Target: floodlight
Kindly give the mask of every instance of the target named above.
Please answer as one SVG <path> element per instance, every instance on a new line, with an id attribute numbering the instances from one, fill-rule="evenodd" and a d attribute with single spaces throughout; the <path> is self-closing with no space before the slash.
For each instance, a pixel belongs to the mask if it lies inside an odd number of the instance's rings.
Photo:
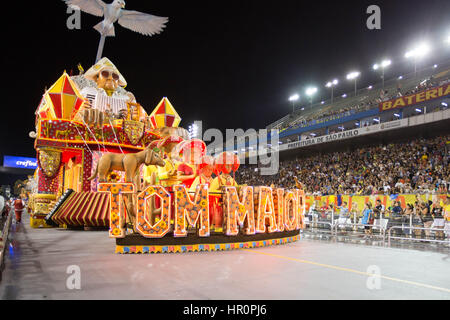
<path id="1" fill-rule="evenodd" d="M 347 75 L 347 79 L 350 80 L 356 79 L 358 76 L 359 78 L 360 72 L 355 71 L 357 72 L 352 72 Z"/>
<path id="2" fill-rule="evenodd" d="M 317 88 L 313 87 L 309 87 L 311 88 L 307 88 L 306 93 L 308 96 L 311 96 L 317 92 Z"/>

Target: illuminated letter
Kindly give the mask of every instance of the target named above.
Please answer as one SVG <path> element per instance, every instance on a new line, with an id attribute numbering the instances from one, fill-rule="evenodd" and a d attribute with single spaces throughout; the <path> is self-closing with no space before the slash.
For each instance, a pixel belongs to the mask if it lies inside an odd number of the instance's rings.
<path id="1" fill-rule="evenodd" d="M 285 230 L 288 231 L 292 231 L 297 229 L 298 222 L 298 208 L 296 192 L 292 191 L 287 191 L 284 198 L 284 202 L 285 210 L 284 208 L 285 216 Z"/>
<path id="2" fill-rule="evenodd" d="M 226 235 L 231 236 L 238 235 L 239 231 L 237 225 L 239 224 L 241 228 L 244 228 L 243 233 L 247 235 L 251 235 L 255 234 L 254 204 L 253 195 L 253 187 L 247 186 L 242 188 L 241 193 L 242 202 L 241 200 L 240 202 L 236 187 L 225 187 L 225 192 L 223 201 L 224 203 L 224 222 Z"/>
<path id="3" fill-rule="evenodd" d="M 277 231 L 281 232 L 285 230 L 284 221 L 284 189 L 280 188 L 278 188 L 275 193 L 273 197 L 274 201 L 275 216 L 276 216 Z"/>
<path id="4" fill-rule="evenodd" d="M 199 223 L 198 235 L 202 237 L 207 237 L 210 235 L 209 206 L 208 197 L 209 199 L 208 185 L 204 184 L 199 186 L 198 184 L 193 203 L 191 200 L 184 185 L 175 185 L 173 188 L 175 195 L 175 225 L 174 236 L 177 237 L 187 236 L 186 221 L 187 220 L 190 226 L 195 227 Z"/>
<path id="5" fill-rule="evenodd" d="M 171 200 L 170 194 L 161 186 L 150 186 L 138 195 L 138 205 L 135 229 L 143 236 L 149 238 L 163 238 L 170 230 L 170 222 Z M 155 225 L 151 225 L 149 218 L 149 208 L 148 204 L 152 199 L 153 194 L 161 199 L 161 216 L 159 221 Z"/>
<path id="6" fill-rule="evenodd" d="M 266 233 L 266 226 L 265 222 L 267 217 L 269 219 L 269 223 L 268 232 L 272 233 L 277 231 L 277 227 L 275 219 L 275 214 L 272 193 L 272 189 L 269 187 L 259 187 L 258 205 L 257 214 L 257 222 L 256 231 L 259 233 Z"/>
<path id="7" fill-rule="evenodd" d="M 304 218 L 306 211 L 306 198 L 304 190 L 297 190 L 297 199 L 298 205 L 297 216 L 298 214 L 297 223 L 297 229 L 304 229 L 305 227 L 305 223 Z"/>
<path id="8" fill-rule="evenodd" d="M 110 223 L 109 236 L 113 238 L 125 238 L 125 228 L 123 227 L 125 218 L 123 207 L 123 194 L 135 194 L 134 185 L 130 183 L 100 183 L 98 186 L 98 192 L 106 192 L 110 193 L 110 200 L 109 211 Z"/>

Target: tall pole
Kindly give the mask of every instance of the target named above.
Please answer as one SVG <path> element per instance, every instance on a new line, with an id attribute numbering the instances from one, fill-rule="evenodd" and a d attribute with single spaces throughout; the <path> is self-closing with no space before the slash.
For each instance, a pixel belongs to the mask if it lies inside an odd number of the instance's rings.
<path id="1" fill-rule="evenodd" d="M 357 93 L 357 79 L 355 76 L 355 97 Z"/>
<path id="2" fill-rule="evenodd" d="M 331 105 L 333 102 L 333 86 L 331 86 Z"/>
<path id="3" fill-rule="evenodd" d="M 102 34 L 100 40 L 98 49 L 95 63 L 96 63 L 101 59 L 103 51 L 105 40 L 106 36 Z"/>
<path id="4" fill-rule="evenodd" d="M 382 87 L 384 91 L 384 73 L 385 75 L 384 66 L 382 69 Z"/>

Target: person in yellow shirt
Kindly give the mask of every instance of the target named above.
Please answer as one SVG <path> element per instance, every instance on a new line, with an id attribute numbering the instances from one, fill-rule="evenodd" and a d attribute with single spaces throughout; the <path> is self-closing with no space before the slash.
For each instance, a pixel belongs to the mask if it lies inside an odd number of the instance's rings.
<path id="1" fill-rule="evenodd" d="M 144 179 L 147 184 L 152 184 L 152 182 L 167 187 L 180 183 L 180 180 L 178 179 L 177 166 L 179 158 L 173 159 L 172 157 L 173 151 L 177 145 L 183 141 L 182 137 L 173 136 L 169 136 L 160 140 L 152 142 L 151 147 L 155 148 L 159 151 L 160 155 L 165 161 L 165 167 L 147 166 L 144 169 Z"/>
<path id="2" fill-rule="evenodd" d="M 442 207 L 444 211 L 443 214 L 445 220 L 444 231 L 447 237 L 450 237 L 450 196 L 447 196 L 445 202 L 444 201 Z"/>
<path id="3" fill-rule="evenodd" d="M 445 221 L 450 221 L 450 196 L 447 196 L 445 201 L 441 201 L 441 205 L 444 210 L 444 218 L 447 220 Z"/>
<path id="4" fill-rule="evenodd" d="M 153 148 L 157 148 L 161 157 L 165 160 L 166 163 L 164 167 L 146 166 L 144 168 L 144 180 L 147 186 L 148 185 L 158 184 L 166 187 L 171 186 L 179 182 L 176 177 L 177 173 L 175 163 L 178 159 L 171 160 L 175 152 L 173 152 L 177 145 L 188 138 L 188 132 L 184 128 L 169 126 L 165 126 L 163 127 L 157 127 L 155 131 L 162 139 L 154 141 L 149 145 Z"/>

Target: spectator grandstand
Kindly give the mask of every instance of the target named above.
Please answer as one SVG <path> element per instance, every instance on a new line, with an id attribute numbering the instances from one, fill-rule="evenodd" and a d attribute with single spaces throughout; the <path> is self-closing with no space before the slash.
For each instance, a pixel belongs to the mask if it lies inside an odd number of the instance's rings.
<path id="1" fill-rule="evenodd" d="M 257 165 L 245 165 L 236 174 L 236 178 L 239 183 L 255 186 L 262 185 L 271 185 L 284 188 L 295 188 L 294 176 L 303 183 L 306 193 L 310 195 L 334 195 L 338 194 L 353 195 L 371 195 L 382 194 L 386 195 L 403 193 L 428 194 L 444 194 L 450 191 L 450 156 L 449 152 L 450 140 L 450 135 L 443 135 L 428 139 L 413 139 L 405 143 L 393 143 L 369 147 L 362 147 L 350 152 L 337 152 L 325 154 L 316 154 L 294 160 L 281 161 L 278 174 L 270 176 L 260 176 Z"/>

